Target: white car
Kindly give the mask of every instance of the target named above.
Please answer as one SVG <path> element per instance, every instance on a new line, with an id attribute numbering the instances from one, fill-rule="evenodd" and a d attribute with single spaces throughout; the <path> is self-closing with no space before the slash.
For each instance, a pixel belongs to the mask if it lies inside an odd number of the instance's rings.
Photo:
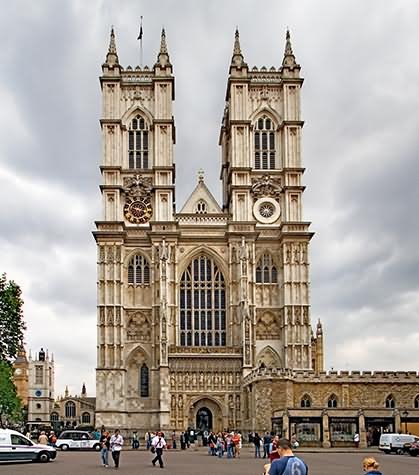
<path id="1" fill-rule="evenodd" d="M 20 433 L 16 431 L 8 429 L 0 429 L 0 462 L 23 461 L 27 461 L 48 462 L 56 458 L 56 449 L 50 446 L 41 444 L 36 444 Z"/>
<path id="2" fill-rule="evenodd" d="M 71 449 L 92 449 L 97 451 L 101 450 L 100 441 L 94 438 L 90 433 L 85 431 L 71 430 L 64 430 L 59 436 L 56 442 L 56 447 L 64 451 Z"/>

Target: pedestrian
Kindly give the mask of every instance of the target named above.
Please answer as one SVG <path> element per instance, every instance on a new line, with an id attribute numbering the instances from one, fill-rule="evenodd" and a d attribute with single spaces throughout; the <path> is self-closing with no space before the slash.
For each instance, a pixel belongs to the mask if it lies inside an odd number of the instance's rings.
<path id="1" fill-rule="evenodd" d="M 363 460 L 363 471 L 371 475 L 383 475 L 381 471 L 378 470 L 379 466 L 379 463 L 372 457 L 368 457 Z"/>
<path id="2" fill-rule="evenodd" d="M 223 436 L 220 432 L 217 437 L 216 447 L 218 458 L 222 458 L 224 453 L 224 448 L 225 448 Z"/>
<path id="3" fill-rule="evenodd" d="M 272 463 L 272 462 L 280 457 L 278 451 L 279 436 L 277 434 L 273 439 L 271 446 L 270 454 L 269 455 L 270 463 Z"/>
<path id="4" fill-rule="evenodd" d="M 185 434 L 184 432 L 181 432 L 180 437 L 181 450 L 185 450 L 186 449 Z"/>
<path id="5" fill-rule="evenodd" d="M 52 430 L 49 435 L 48 440 L 48 445 L 55 447 L 55 446 L 57 439 L 57 438 L 54 431 Z"/>
<path id="6" fill-rule="evenodd" d="M 356 432 L 353 437 L 353 440 L 356 448 L 359 448 L 360 438 L 360 436 L 358 432 Z"/>
<path id="7" fill-rule="evenodd" d="M 162 432 L 158 432 L 156 436 L 153 438 L 152 443 L 152 451 L 154 448 L 154 451 L 156 455 L 154 459 L 152 461 L 152 465 L 155 466 L 156 462 L 160 462 L 159 463 L 160 468 L 164 468 L 164 465 L 162 457 L 163 451 L 166 447 L 166 442 L 164 438 L 164 436 Z"/>
<path id="8" fill-rule="evenodd" d="M 110 448 L 112 453 L 112 457 L 114 461 L 115 469 L 119 469 L 120 455 L 124 441 L 122 436 L 120 433 L 119 429 L 116 429 L 110 440 Z"/>
<path id="9" fill-rule="evenodd" d="M 138 449 L 140 444 L 139 443 L 137 431 L 133 431 L 132 440 L 132 448 L 134 449 Z"/>
<path id="10" fill-rule="evenodd" d="M 308 475 L 308 468 L 304 461 L 294 455 L 291 446 L 291 442 L 287 439 L 283 438 L 278 441 L 278 451 L 280 458 L 273 461 L 269 470 L 269 475 L 281 475 L 291 474 Z"/>
<path id="11" fill-rule="evenodd" d="M 265 458 L 269 457 L 269 448 L 272 440 L 271 436 L 269 432 L 266 432 L 263 438 L 263 447 L 264 451 L 263 458 Z"/>
<path id="12" fill-rule="evenodd" d="M 108 459 L 108 455 L 110 448 L 110 436 L 109 432 L 105 431 L 101 434 L 100 441 L 100 445 L 101 449 L 100 450 L 101 462 L 104 467 L 109 467 Z"/>
<path id="13" fill-rule="evenodd" d="M 191 447 L 190 446 L 189 432 L 187 431 L 184 432 L 185 443 L 187 448 Z"/>
<path id="14" fill-rule="evenodd" d="M 176 437 L 176 433 L 174 430 L 171 437 L 172 439 L 172 449 L 176 449 L 177 448 Z"/>
<path id="15" fill-rule="evenodd" d="M 145 438 L 146 446 L 147 451 L 150 450 L 151 444 L 151 436 L 150 432 L 148 432 L 145 434 Z"/>
<path id="16" fill-rule="evenodd" d="M 240 454 L 242 446 L 241 434 L 239 432 L 235 432 L 233 436 L 234 449 L 235 451 L 234 455 L 236 458 L 240 458 Z"/>
<path id="17" fill-rule="evenodd" d="M 255 433 L 253 437 L 253 441 L 255 448 L 255 458 L 261 458 L 260 450 L 262 442 L 262 441 L 258 433 Z"/>
<path id="18" fill-rule="evenodd" d="M 41 431 L 40 435 L 38 439 L 38 443 L 44 445 L 48 445 L 49 440 L 48 439 L 47 435 L 46 435 L 45 431 Z"/>

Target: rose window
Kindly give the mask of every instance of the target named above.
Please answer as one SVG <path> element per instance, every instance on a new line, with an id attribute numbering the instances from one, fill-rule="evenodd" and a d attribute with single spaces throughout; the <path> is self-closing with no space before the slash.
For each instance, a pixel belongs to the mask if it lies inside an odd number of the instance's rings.
<path id="1" fill-rule="evenodd" d="M 259 212 L 261 216 L 265 218 L 269 218 L 272 217 L 275 211 L 275 208 L 273 204 L 269 202 L 264 202 L 260 205 L 259 210 Z"/>

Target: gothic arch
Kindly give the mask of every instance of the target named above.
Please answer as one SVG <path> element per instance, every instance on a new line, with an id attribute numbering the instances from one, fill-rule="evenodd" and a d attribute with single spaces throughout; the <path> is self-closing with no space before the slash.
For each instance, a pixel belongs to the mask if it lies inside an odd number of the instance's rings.
<path id="1" fill-rule="evenodd" d="M 266 115 L 271 119 L 275 126 L 273 131 L 277 131 L 280 125 L 283 121 L 283 120 L 280 116 L 273 108 L 266 104 L 265 104 L 261 106 L 260 106 L 251 114 L 249 118 L 252 124 L 252 125 L 256 123 L 259 117 L 263 116 L 261 115 Z"/>
<path id="2" fill-rule="evenodd" d="M 228 267 L 225 262 L 219 254 L 211 248 L 202 245 L 197 247 L 186 253 L 179 264 L 178 271 L 177 281 L 179 282 L 184 272 L 194 259 L 202 255 L 213 259 L 218 268 L 221 272 L 223 276 L 227 286 Z"/>
<path id="3" fill-rule="evenodd" d="M 125 383 L 126 392 L 129 397 L 140 397 L 141 381 L 141 370 L 145 364 L 149 371 L 150 370 L 151 364 L 151 360 L 148 354 L 142 346 L 138 345 L 130 352 L 126 358 L 124 367 L 126 368 L 125 378 L 126 384 Z M 149 388 L 153 387 L 148 382 Z"/>
<path id="4" fill-rule="evenodd" d="M 126 365 L 127 366 L 131 363 L 137 354 L 142 354 L 143 357 L 146 362 L 149 363 L 151 362 L 151 358 L 149 353 L 146 351 L 142 345 L 137 345 L 129 352 L 125 359 Z"/>
<path id="5" fill-rule="evenodd" d="M 222 404 L 216 399 L 210 396 L 205 395 L 201 395 L 190 400 L 189 404 L 188 417 L 188 426 L 194 427 L 196 423 L 196 417 L 199 410 L 203 408 L 206 408 L 210 410 L 212 414 L 213 425 L 212 429 L 216 431 L 221 431 L 226 426 L 223 422 L 225 418 L 226 414 L 224 414 L 222 408 Z"/>
<path id="6" fill-rule="evenodd" d="M 256 359 L 258 367 L 277 368 L 281 367 L 281 359 L 277 352 L 269 345 L 261 350 L 258 354 Z"/>
<path id="7" fill-rule="evenodd" d="M 137 114 L 143 115 L 146 119 L 149 125 L 149 127 L 151 127 L 153 123 L 153 116 L 150 111 L 146 108 L 142 106 L 136 105 L 134 105 L 125 112 L 121 118 L 121 123 L 127 128 L 130 122 L 135 116 Z"/>
<path id="8" fill-rule="evenodd" d="M 149 263 L 151 267 L 151 258 L 143 249 L 139 248 L 135 248 L 125 255 L 123 263 L 124 269 L 125 270 L 127 269 L 130 261 L 132 257 L 136 255 L 140 255 L 144 257 Z"/>

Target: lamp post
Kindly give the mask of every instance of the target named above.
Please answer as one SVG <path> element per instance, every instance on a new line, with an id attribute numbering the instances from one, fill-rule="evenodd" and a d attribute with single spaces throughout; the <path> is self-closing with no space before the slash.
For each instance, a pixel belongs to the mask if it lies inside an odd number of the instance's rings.
<path id="1" fill-rule="evenodd" d="M 409 414 L 407 410 L 404 410 L 402 414 L 405 420 L 405 432 L 407 435 L 407 418 Z"/>

